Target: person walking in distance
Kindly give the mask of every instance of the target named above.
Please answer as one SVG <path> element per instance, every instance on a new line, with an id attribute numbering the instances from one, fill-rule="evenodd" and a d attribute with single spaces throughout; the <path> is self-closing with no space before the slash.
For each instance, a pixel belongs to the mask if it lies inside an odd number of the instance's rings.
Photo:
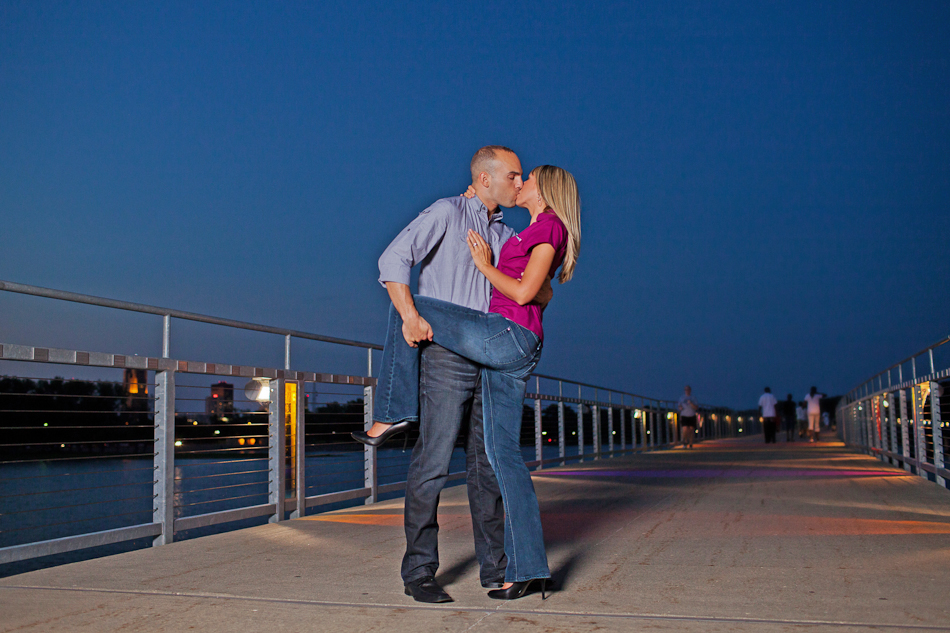
<path id="1" fill-rule="evenodd" d="M 763 393 L 760 397 L 758 404 L 759 408 L 759 413 L 763 420 L 763 427 L 765 439 L 765 443 L 776 443 L 776 410 L 777 400 L 771 392 L 770 387 L 766 386 Z"/>
<path id="2" fill-rule="evenodd" d="M 691 388 L 688 384 L 684 389 L 684 393 L 678 401 L 677 406 L 679 413 L 683 447 L 688 449 L 693 447 L 693 443 L 697 424 L 697 418 L 698 406 L 691 396 Z"/>
<path id="3" fill-rule="evenodd" d="M 792 394 L 787 394 L 787 400 L 782 403 L 782 421 L 785 427 L 786 433 L 786 442 L 793 442 L 796 428 L 796 403 L 794 402 Z"/>
<path id="4" fill-rule="evenodd" d="M 818 392 L 816 387 L 812 386 L 808 395 L 805 396 L 805 401 L 807 406 L 808 426 L 809 442 L 815 442 L 820 441 L 820 426 L 821 410 L 820 403 L 825 394 Z"/>
<path id="5" fill-rule="evenodd" d="M 798 430 L 798 434 L 799 438 L 805 438 L 807 427 L 807 417 L 806 404 L 804 401 L 800 401 L 796 408 L 796 415 Z"/>

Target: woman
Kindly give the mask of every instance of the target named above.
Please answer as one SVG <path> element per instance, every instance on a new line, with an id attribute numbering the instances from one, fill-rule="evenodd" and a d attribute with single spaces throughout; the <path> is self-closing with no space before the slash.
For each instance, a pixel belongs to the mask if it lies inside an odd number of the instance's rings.
<path id="1" fill-rule="evenodd" d="M 494 287 L 488 314 L 428 297 L 414 297 L 416 309 L 432 328 L 434 342 L 483 366 L 482 381 L 486 453 L 499 481 L 505 510 L 505 549 L 508 560 L 505 586 L 487 594 L 494 599 L 520 599 L 537 580 L 543 594 L 549 577 L 538 504 L 531 478 L 520 451 L 522 409 L 527 380 L 540 358 L 543 335 L 540 306 L 530 304 L 546 277 L 552 277 L 560 266 L 559 282 L 564 283 L 572 277 L 580 246 L 580 201 L 572 174 L 554 166 L 535 167 L 519 193 L 516 204 L 530 211 L 531 224 L 502 247 L 497 268 L 493 266 L 490 247 L 480 235 L 470 230 L 467 241 L 475 265 Z M 358 441 L 377 446 L 393 435 L 408 428 L 408 420 L 418 420 L 419 349 L 409 346 L 401 335 L 402 320 L 392 307 L 375 400 L 373 429 L 352 434 Z"/>

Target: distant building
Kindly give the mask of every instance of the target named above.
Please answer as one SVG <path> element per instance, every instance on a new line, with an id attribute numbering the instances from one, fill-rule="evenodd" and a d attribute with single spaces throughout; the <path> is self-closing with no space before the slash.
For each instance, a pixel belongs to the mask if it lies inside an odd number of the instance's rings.
<path id="1" fill-rule="evenodd" d="M 206 398 L 206 403 L 205 412 L 207 416 L 222 417 L 234 413 L 234 388 L 233 384 L 222 381 L 211 385 L 211 395 Z"/>
<path id="2" fill-rule="evenodd" d="M 124 371 L 123 388 L 126 395 L 125 406 L 127 410 L 145 410 L 147 407 L 147 398 L 143 397 L 148 395 L 147 371 L 143 369 L 126 368 Z"/>

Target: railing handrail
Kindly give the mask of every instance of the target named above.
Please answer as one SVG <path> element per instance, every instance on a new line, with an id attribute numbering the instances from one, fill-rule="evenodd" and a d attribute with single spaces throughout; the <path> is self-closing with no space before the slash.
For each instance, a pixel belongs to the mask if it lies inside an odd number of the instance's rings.
<path id="1" fill-rule="evenodd" d="M 906 471 L 933 481 L 943 488 L 950 487 L 950 472 L 945 451 L 945 444 L 950 428 L 945 427 L 947 395 L 943 394 L 940 381 L 950 377 L 950 364 L 936 365 L 933 349 L 950 342 L 949 336 L 881 372 L 854 388 L 840 401 L 836 410 L 839 436 L 845 443 L 893 465 L 898 465 Z M 930 370 L 926 373 L 917 373 L 915 363 L 912 378 L 906 379 L 902 376 L 893 384 L 890 379 L 890 372 L 910 361 L 914 361 L 929 352 Z M 882 377 L 886 372 L 889 377 L 888 384 L 884 386 Z M 874 380 L 879 379 L 880 386 L 876 388 Z"/>
<path id="2" fill-rule="evenodd" d="M 872 382 L 879 377 L 897 368 L 902 366 L 906 363 L 915 359 L 927 352 L 930 351 L 950 342 L 950 335 L 935 343 L 928 346 L 900 361 L 895 363 L 888 367 L 880 371 L 869 378 L 859 383 L 853 388 L 847 392 L 849 395 L 855 392 L 863 386 Z"/>
<path id="3" fill-rule="evenodd" d="M 4 291 L 91 305 L 185 320 L 285 336 L 375 350 L 384 349 L 379 344 L 327 336 L 308 332 L 264 325 L 162 307 L 71 292 L 0 280 L 0 291 Z M 553 380 L 660 403 L 670 403 L 674 401 L 646 396 L 607 387 L 580 382 L 570 379 L 535 373 L 531 376 L 549 380 Z"/>
<path id="4" fill-rule="evenodd" d="M 71 292 L 39 287 L 0 280 L 0 290 L 92 305 L 161 316 L 168 316 L 180 319 L 242 329 L 331 343 L 357 347 L 381 350 L 382 346 L 377 344 L 332 337 L 306 332 L 217 317 L 167 308 L 100 297 Z"/>

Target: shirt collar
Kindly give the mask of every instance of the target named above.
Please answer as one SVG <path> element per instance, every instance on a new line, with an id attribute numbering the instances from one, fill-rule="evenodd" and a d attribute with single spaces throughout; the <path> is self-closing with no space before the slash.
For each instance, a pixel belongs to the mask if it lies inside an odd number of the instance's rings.
<path id="1" fill-rule="evenodd" d="M 465 198 L 467 208 L 481 214 L 481 217 L 488 218 L 488 210 L 486 205 L 476 196 L 470 199 Z M 489 220 L 489 225 L 503 219 L 502 207 L 498 207 Z"/>

